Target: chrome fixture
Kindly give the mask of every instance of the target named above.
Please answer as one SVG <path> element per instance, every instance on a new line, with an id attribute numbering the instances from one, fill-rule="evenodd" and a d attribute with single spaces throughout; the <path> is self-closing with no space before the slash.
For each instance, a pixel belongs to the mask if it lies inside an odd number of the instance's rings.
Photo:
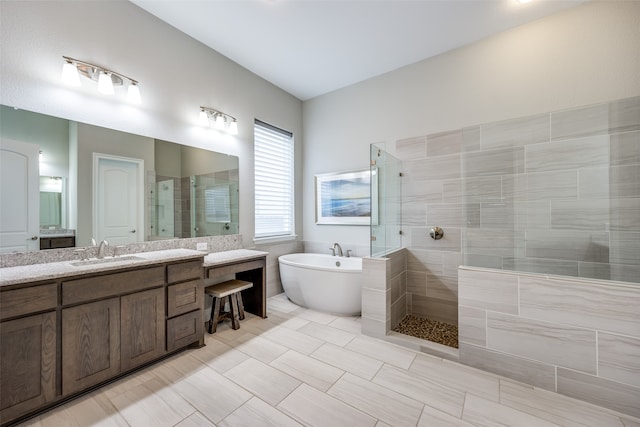
<path id="1" fill-rule="evenodd" d="M 350 248 L 348 251 L 347 249 L 346 257 L 351 257 L 352 250 Z"/>
<path id="2" fill-rule="evenodd" d="M 443 238 L 444 234 L 444 230 L 442 228 L 435 226 L 437 227 L 432 228 L 429 233 L 430 237 L 434 239 L 435 240 L 439 240 Z"/>
<path id="3" fill-rule="evenodd" d="M 97 258 L 100 259 L 104 258 L 106 249 L 107 245 L 108 247 L 108 243 L 106 240 L 102 240 L 100 243 L 98 250 Z"/>
<path id="4" fill-rule="evenodd" d="M 200 106 L 199 123 L 203 126 L 211 126 L 213 121 L 213 127 L 218 130 L 224 131 L 232 135 L 238 135 L 238 124 L 236 118 L 219 110 L 208 107 Z"/>
<path id="5" fill-rule="evenodd" d="M 333 247 L 330 248 L 332 251 L 333 256 L 337 256 L 336 255 L 341 257 L 343 256 L 343 252 L 341 247 L 338 243 L 334 243 Z M 337 249 L 337 253 L 336 251 Z"/>
<path id="6" fill-rule="evenodd" d="M 92 80 L 97 81 L 97 89 L 101 94 L 111 95 L 115 94 L 114 86 L 123 86 L 128 85 L 127 92 L 127 98 L 131 103 L 140 104 L 141 100 L 140 91 L 138 85 L 138 81 L 124 75 L 100 66 L 65 56 L 63 56 L 64 61 L 62 73 L 62 82 L 71 86 L 81 86 L 80 75 Z"/>

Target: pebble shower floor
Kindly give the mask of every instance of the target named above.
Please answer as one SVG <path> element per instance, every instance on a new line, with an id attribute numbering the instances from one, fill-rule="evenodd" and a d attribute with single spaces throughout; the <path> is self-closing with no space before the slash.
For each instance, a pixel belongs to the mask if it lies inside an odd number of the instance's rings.
<path id="1" fill-rule="evenodd" d="M 449 346 L 454 348 L 458 348 L 458 330 L 457 326 L 424 318 L 417 317 L 412 315 L 407 315 L 393 330 L 396 332 Z"/>

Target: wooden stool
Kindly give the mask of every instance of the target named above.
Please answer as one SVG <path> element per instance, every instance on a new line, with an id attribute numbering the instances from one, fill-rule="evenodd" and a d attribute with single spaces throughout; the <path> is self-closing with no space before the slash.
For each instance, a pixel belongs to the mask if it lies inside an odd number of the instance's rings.
<path id="1" fill-rule="evenodd" d="M 244 320 L 245 316 L 241 293 L 241 291 L 253 287 L 253 283 L 240 280 L 231 280 L 206 287 L 205 293 L 213 296 L 213 302 L 208 331 L 211 334 L 216 332 L 217 324 L 230 316 L 232 323 L 232 327 L 235 331 L 240 328 L 239 320 Z M 230 312 L 226 312 L 220 313 L 221 307 L 224 308 L 224 301 L 228 299 Z"/>

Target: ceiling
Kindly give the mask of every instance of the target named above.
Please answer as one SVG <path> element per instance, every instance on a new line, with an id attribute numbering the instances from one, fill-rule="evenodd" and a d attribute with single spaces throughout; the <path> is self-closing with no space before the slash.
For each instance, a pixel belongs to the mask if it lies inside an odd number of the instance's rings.
<path id="1" fill-rule="evenodd" d="M 211 0 L 130 0 L 138 6 L 298 98 L 306 100 L 474 42 L 486 37 L 577 5 L 588 0 L 535 0 L 523 5 L 514 0 Z"/>

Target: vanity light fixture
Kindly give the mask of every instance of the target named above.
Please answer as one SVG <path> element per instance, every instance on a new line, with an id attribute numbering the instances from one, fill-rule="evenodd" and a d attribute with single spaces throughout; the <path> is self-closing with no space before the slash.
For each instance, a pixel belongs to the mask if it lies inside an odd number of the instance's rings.
<path id="1" fill-rule="evenodd" d="M 68 85 L 75 86 L 80 86 L 80 75 L 98 82 L 97 89 L 101 94 L 111 95 L 115 94 L 115 90 L 114 86 L 128 86 L 127 94 L 127 98 L 131 103 L 140 104 L 141 100 L 140 91 L 138 85 L 138 81 L 124 75 L 97 65 L 65 56 L 63 56 L 64 61 L 62 73 L 62 82 Z"/>
<path id="2" fill-rule="evenodd" d="M 213 127 L 219 130 L 224 131 L 232 135 L 238 135 L 238 126 L 236 118 L 218 110 L 208 107 L 200 106 L 199 123 L 204 126 L 210 126 L 213 120 Z"/>

